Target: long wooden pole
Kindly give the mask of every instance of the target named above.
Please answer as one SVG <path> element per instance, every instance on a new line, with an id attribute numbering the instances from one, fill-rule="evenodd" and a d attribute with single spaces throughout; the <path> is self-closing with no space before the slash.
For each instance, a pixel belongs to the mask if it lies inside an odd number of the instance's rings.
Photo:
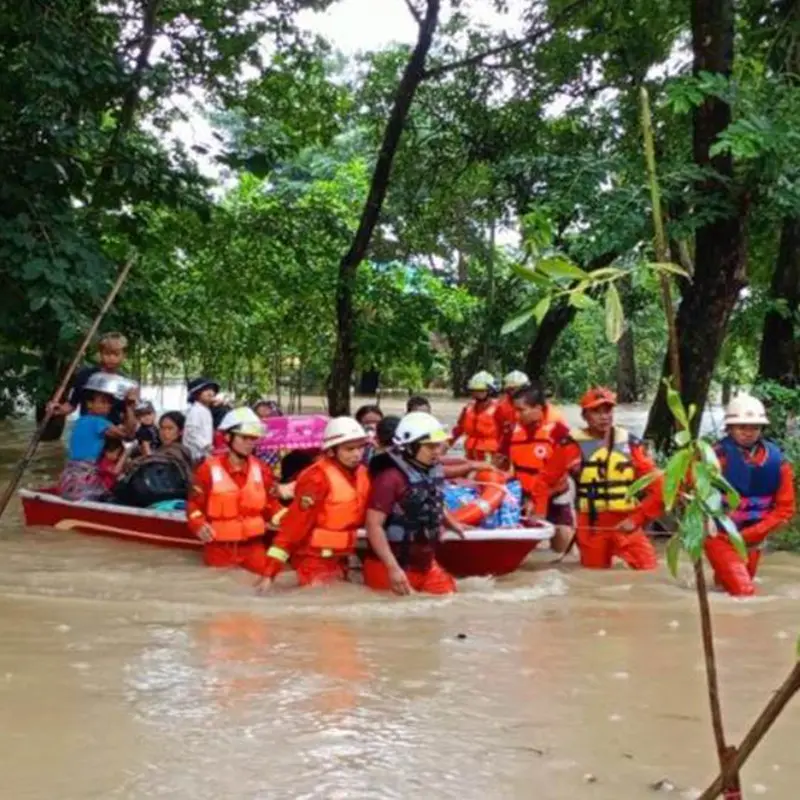
<path id="1" fill-rule="evenodd" d="M 27 448 L 8 483 L 0 500 L 0 518 L 5 511 L 40 442 L 43 433 L 53 415 L 52 410 L 53 405 L 59 403 L 70 382 L 88 347 L 98 330 L 103 318 L 113 303 L 117 295 L 125 282 L 135 261 L 135 257 L 131 257 L 121 270 L 116 281 L 80 346 L 62 380 L 52 397 L 44 416 L 30 440 Z"/>

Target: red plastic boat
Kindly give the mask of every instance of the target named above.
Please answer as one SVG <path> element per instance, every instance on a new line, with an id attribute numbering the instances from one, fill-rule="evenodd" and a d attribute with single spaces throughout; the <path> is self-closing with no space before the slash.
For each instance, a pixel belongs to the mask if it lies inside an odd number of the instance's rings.
<path id="1" fill-rule="evenodd" d="M 20 490 L 26 526 L 42 526 L 175 548 L 199 549 L 203 545 L 187 529 L 185 513 L 181 511 L 169 512 L 92 502 L 73 502 L 62 499 L 52 488 L 38 491 Z M 453 574 L 460 577 L 507 574 L 516 570 L 539 541 L 550 539 L 553 533 L 552 526 L 543 522 L 539 527 L 527 528 L 469 529 L 462 540 L 450 532 L 445 533 L 437 548 L 437 558 L 444 567 Z"/>

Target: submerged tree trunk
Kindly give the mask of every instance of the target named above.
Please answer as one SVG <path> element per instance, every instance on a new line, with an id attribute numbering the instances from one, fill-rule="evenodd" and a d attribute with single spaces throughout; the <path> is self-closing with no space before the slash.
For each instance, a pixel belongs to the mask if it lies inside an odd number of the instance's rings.
<path id="1" fill-rule="evenodd" d="M 775 303 L 765 316 L 759 363 L 759 378 L 776 381 L 788 386 L 795 386 L 800 376 L 798 344 L 795 334 L 795 317 L 800 305 L 800 216 L 784 220 L 782 228 L 779 252 L 770 287 L 770 299 Z"/>
<path id="2" fill-rule="evenodd" d="M 359 382 L 357 393 L 366 396 L 372 396 L 377 394 L 380 381 L 380 373 L 376 368 L 362 371 Z"/>
<path id="3" fill-rule="evenodd" d="M 350 414 L 350 386 L 354 365 L 354 317 L 353 298 L 357 269 L 366 256 L 373 232 L 378 222 L 388 187 L 393 162 L 415 93 L 425 74 L 425 64 L 439 18 L 440 0 L 427 0 L 426 14 L 420 20 L 418 38 L 399 83 L 374 169 L 368 194 L 358 227 L 349 250 L 342 258 L 339 265 L 336 304 L 337 332 L 335 353 L 328 393 L 329 413 L 333 416 Z"/>
<path id="4" fill-rule="evenodd" d="M 686 405 L 695 404 L 701 410 L 705 405 L 714 369 L 727 329 L 728 322 L 744 280 L 746 263 L 745 226 L 747 198 L 736 195 L 732 157 L 726 153 L 711 157 L 710 150 L 731 121 L 731 107 L 719 98 L 710 96 L 694 111 L 693 130 L 694 163 L 705 172 L 712 168 L 716 174 L 707 176 L 696 188 L 705 199 L 708 208 L 720 208 L 719 216 L 697 230 L 695 237 L 695 269 L 693 283 L 684 287 L 677 318 L 683 398 Z M 731 77 L 734 58 L 734 0 L 694 0 L 692 7 L 694 74 L 709 72 Z M 646 435 L 660 448 L 668 447 L 672 428 L 672 417 L 666 404 L 666 394 L 662 384 L 650 413 Z M 699 426 L 701 415 L 697 414 L 692 422 L 695 429 Z M 664 376 L 669 376 L 669 364 L 665 363 Z"/>

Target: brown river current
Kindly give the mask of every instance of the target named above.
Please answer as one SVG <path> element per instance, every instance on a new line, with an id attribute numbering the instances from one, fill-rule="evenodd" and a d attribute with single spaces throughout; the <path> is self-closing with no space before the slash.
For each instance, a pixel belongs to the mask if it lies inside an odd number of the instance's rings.
<path id="1" fill-rule="evenodd" d="M 19 504 L 13 505 L 0 524 L 0 799 L 5 800 L 65 800 L 163 798 L 198 800 L 474 798 L 624 800 L 662 796 L 649 785 L 668 778 L 672 797 L 693 798 L 717 773 L 707 707 L 695 598 L 685 571 L 677 584 L 663 568 L 652 574 L 581 571 L 572 559 L 556 569 L 546 551 L 508 578 L 464 580 L 456 597 L 398 599 L 369 593 L 361 587 L 297 591 L 289 574 L 273 596 L 255 597 L 247 575 L 203 569 L 195 555 L 22 526 Z M 800 558 L 775 553 L 764 560 L 758 597 L 742 602 L 716 594 L 712 596 L 726 720 L 735 740 L 789 670 L 799 629 Z M 800 704 L 793 705 L 775 727 L 742 773 L 745 797 L 800 798 Z M 0 479 L 7 477 L 31 429 L 20 423 L 1 428 Z M 61 444 L 44 446 L 25 482 L 38 485 L 56 473 L 62 457 Z"/>

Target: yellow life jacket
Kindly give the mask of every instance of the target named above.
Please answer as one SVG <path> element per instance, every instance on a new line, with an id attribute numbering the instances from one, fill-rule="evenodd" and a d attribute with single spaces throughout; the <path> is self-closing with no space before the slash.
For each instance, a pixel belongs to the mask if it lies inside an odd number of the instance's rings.
<path id="1" fill-rule="evenodd" d="M 628 488 L 636 481 L 636 473 L 631 459 L 629 434 L 626 430 L 616 427 L 613 433 L 613 445 L 610 452 L 604 440 L 591 437 L 585 430 L 574 430 L 571 435 L 580 447 L 582 455 L 581 469 L 577 482 L 578 510 L 591 516 L 604 511 L 623 512 L 630 512 L 637 506 L 637 499 L 627 497 Z"/>

